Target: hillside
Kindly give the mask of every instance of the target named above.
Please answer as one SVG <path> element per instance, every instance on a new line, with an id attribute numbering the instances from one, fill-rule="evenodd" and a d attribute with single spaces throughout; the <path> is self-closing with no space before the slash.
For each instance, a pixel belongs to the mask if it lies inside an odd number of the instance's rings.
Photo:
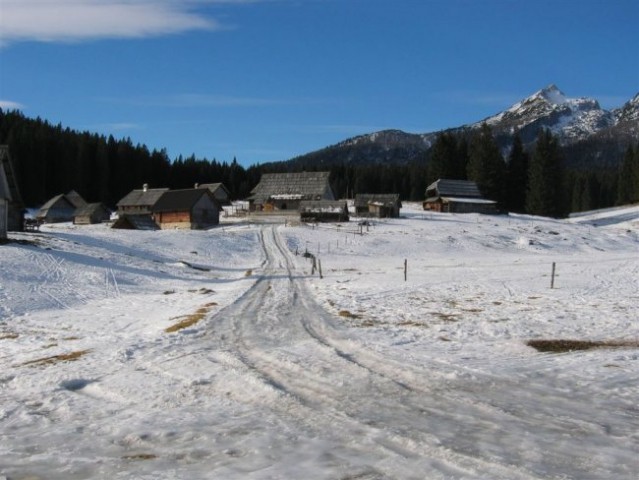
<path id="1" fill-rule="evenodd" d="M 226 223 L 211 231 L 115 231 L 100 225 L 79 227 L 68 224 L 44 226 L 41 233 L 10 235 L 11 243 L 0 246 L 0 477 L 57 479 L 118 478 L 190 479 L 333 478 L 407 479 L 416 477 L 457 479 L 480 478 L 536 479 L 561 478 L 634 480 L 638 469 L 636 400 L 639 395 L 638 343 L 639 207 L 588 213 L 566 221 L 521 215 L 492 216 L 425 213 L 415 204 L 406 204 L 399 219 L 378 222 L 356 235 L 356 221 L 322 228 Z M 312 273 L 309 259 L 294 253 L 307 250 L 320 260 L 324 278 Z M 556 264 L 555 288 L 550 288 L 551 265 Z"/>

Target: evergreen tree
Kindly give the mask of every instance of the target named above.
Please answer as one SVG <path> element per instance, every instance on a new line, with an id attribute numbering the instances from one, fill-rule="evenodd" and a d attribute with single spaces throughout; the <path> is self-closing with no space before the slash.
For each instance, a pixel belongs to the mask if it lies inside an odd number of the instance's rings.
<path id="1" fill-rule="evenodd" d="M 508 210 L 521 213 L 525 211 L 526 201 L 526 194 L 528 187 L 528 173 L 529 161 L 528 154 L 524 151 L 521 138 L 517 132 L 514 138 L 513 146 L 509 156 L 506 174 L 506 192 L 505 205 Z"/>
<path id="2" fill-rule="evenodd" d="M 526 200 L 527 211 L 531 214 L 554 217 L 560 217 L 564 212 L 562 193 L 562 174 L 560 150 L 557 140 L 548 129 L 541 129 L 537 138 L 534 152 L 530 161 L 528 192 Z"/>
<path id="3" fill-rule="evenodd" d="M 617 199 L 616 203 L 620 205 L 627 204 L 639 201 L 639 145 L 636 152 L 632 146 L 628 146 L 622 163 L 619 172 Z"/>
<path id="4" fill-rule="evenodd" d="M 504 183 L 506 166 L 504 160 L 494 139 L 492 131 L 488 125 L 484 123 L 481 127 L 480 132 L 474 135 L 470 143 L 469 154 L 469 160 L 467 168 L 468 179 L 475 181 L 482 194 L 489 199 L 503 202 L 503 197 Z"/>

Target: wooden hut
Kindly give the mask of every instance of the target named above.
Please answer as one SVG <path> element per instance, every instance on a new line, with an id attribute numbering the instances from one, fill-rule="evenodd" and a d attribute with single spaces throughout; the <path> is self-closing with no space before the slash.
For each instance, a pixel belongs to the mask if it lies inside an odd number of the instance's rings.
<path id="1" fill-rule="evenodd" d="M 249 198 L 249 211 L 274 212 L 288 210 L 298 211 L 301 201 L 336 200 L 329 182 L 329 172 L 301 172 L 295 173 L 263 174 L 259 184 L 253 189 Z"/>
<path id="2" fill-rule="evenodd" d="M 76 211 L 78 207 L 76 204 L 83 207 L 82 202 L 86 205 L 83 199 L 80 202 L 81 197 L 76 193 L 78 192 L 70 191 L 71 196 L 70 198 L 65 194 L 59 194 L 52 198 L 43 205 L 36 214 L 36 220 L 42 223 L 46 223 L 69 222 L 73 220 Z"/>
<path id="3" fill-rule="evenodd" d="M 90 203 L 76 209 L 74 216 L 73 223 L 78 225 L 95 224 L 110 221 L 111 212 L 103 203 Z"/>
<path id="4" fill-rule="evenodd" d="M 7 239 L 9 210 L 9 205 L 12 198 L 11 195 L 7 179 L 2 163 L 0 163 L 0 239 Z"/>
<path id="5" fill-rule="evenodd" d="M 304 201 L 300 202 L 299 210 L 300 214 L 300 220 L 304 222 L 349 222 L 349 214 L 347 205 L 345 201 L 323 200 L 313 200 L 311 201 Z"/>
<path id="6" fill-rule="evenodd" d="M 362 217 L 391 218 L 398 218 L 400 213 L 401 202 L 398 194 L 356 194 L 354 203 L 356 215 Z"/>
<path id="7" fill-rule="evenodd" d="M 22 231 L 25 217 L 25 207 L 18 186 L 18 184 L 8 146 L 6 145 L 0 145 L 0 167 L 3 168 L 10 198 L 7 205 L 7 231 Z"/>
<path id="8" fill-rule="evenodd" d="M 162 229 L 199 229 L 208 228 L 219 224 L 219 216 L 221 207 L 209 189 L 198 188 L 195 189 L 171 190 L 164 192 L 152 208 L 152 214 L 155 221 Z"/>
<path id="9" fill-rule="evenodd" d="M 196 184 L 195 188 L 205 188 L 209 189 L 215 198 L 221 206 L 231 206 L 230 193 L 223 183 L 208 183 L 206 184 Z"/>
<path id="10" fill-rule="evenodd" d="M 475 182 L 463 180 L 456 180 L 440 179 L 427 187 L 426 194 L 426 199 L 423 205 L 424 210 L 429 210 L 441 212 L 458 213 L 477 213 L 490 214 L 497 213 L 497 202 L 483 198 Z"/>
<path id="11" fill-rule="evenodd" d="M 149 189 L 148 184 L 144 184 L 142 189 L 134 189 L 116 203 L 118 215 L 127 214 L 134 214 L 132 215 L 145 214 L 150 215 L 153 207 L 162 195 L 164 193 L 168 191 L 168 188 Z"/>

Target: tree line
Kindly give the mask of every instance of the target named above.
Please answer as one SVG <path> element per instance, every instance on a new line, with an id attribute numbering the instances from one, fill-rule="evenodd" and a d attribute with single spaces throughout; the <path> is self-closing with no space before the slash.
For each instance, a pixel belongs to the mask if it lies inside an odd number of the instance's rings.
<path id="1" fill-rule="evenodd" d="M 479 131 L 472 133 L 440 133 L 429 152 L 418 160 L 403 165 L 355 165 L 333 162 L 307 166 L 305 170 L 331 170 L 331 183 L 337 198 L 351 198 L 358 193 L 399 193 L 402 200 L 423 201 L 427 185 L 440 178 L 475 180 L 485 197 L 498 201 L 505 210 L 558 217 L 573 211 L 588 210 L 639 201 L 639 145 L 628 147 L 621 166 L 611 165 L 596 169 L 589 169 L 582 166 L 567 166 L 557 139 L 547 130 L 540 131 L 534 148 L 527 152 L 516 134 L 508 156 L 502 155 L 489 126 L 483 125 Z M 147 183 L 152 187 L 191 188 L 196 183 L 222 182 L 229 189 L 232 199 L 245 199 L 258 182 L 262 174 L 294 171 L 295 163 L 285 162 L 244 167 L 234 159 L 230 162 L 180 156 L 172 161 L 164 150 L 149 150 L 145 145 L 133 144 L 130 138 L 117 139 L 88 132 L 79 132 L 39 119 L 31 119 L 16 111 L 3 112 L 0 108 L 0 143 L 9 146 L 24 203 L 30 207 L 37 207 L 55 195 L 75 190 L 90 202 L 102 202 L 111 207 L 128 192 Z"/>

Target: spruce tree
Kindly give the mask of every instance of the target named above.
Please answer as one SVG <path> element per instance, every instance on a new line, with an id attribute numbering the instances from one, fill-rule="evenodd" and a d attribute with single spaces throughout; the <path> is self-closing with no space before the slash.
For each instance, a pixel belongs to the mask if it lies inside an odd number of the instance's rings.
<path id="1" fill-rule="evenodd" d="M 481 192 L 486 198 L 500 202 L 503 201 L 503 196 L 505 172 L 505 162 L 494 139 L 491 128 L 485 122 L 481 127 L 480 132 L 475 135 L 470 142 L 469 155 L 469 160 L 467 168 L 468 179 L 476 182 L 477 185 Z"/>
<path id="2" fill-rule="evenodd" d="M 526 195 L 528 187 L 528 177 L 529 159 L 528 155 L 524 150 L 520 134 L 516 133 L 514 139 L 513 146 L 509 156 L 506 177 L 506 198 L 505 203 L 508 210 L 521 213 L 525 211 L 526 201 Z"/>
<path id="3" fill-rule="evenodd" d="M 635 152 L 632 146 L 628 146 L 621 166 L 619 172 L 617 196 L 617 204 L 622 205 L 639 201 L 639 148 Z"/>
<path id="4" fill-rule="evenodd" d="M 541 129 L 537 138 L 534 152 L 530 161 L 528 192 L 526 202 L 527 211 L 532 214 L 553 217 L 559 217 L 564 213 L 562 191 L 562 173 L 560 149 L 557 140 L 548 129 Z"/>

